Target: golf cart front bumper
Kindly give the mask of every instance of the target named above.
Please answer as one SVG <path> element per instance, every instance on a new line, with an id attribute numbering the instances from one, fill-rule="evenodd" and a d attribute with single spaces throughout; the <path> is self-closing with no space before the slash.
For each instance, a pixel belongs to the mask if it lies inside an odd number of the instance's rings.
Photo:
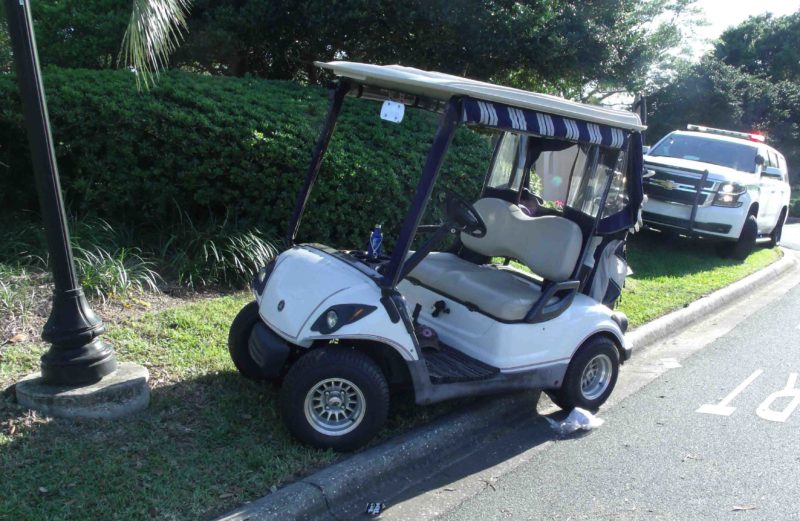
<path id="1" fill-rule="evenodd" d="M 620 344 L 621 348 L 619 349 L 620 353 L 620 361 L 623 363 L 631 358 L 633 349 L 633 344 L 626 335 L 628 327 L 628 320 L 626 315 L 619 311 L 617 311 L 611 314 L 612 321 L 617 324 L 620 330 L 619 340 L 621 340 Z"/>
<path id="2" fill-rule="evenodd" d="M 622 348 L 620 352 L 621 356 L 620 361 L 624 362 L 630 359 L 632 355 L 633 349 L 633 345 L 627 337 L 623 337 L 623 343 Z"/>
<path id="3" fill-rule="evenodd" d="M 269 378 L 276 378 L 280 376 L 289 357 L 290 349 L 288 342 L 275 333 L 266 325 L 262 322 L 258 322 L 253 328 L 248 341 L 248 349 L 251 357 L 263 372 L 264 377 Z"/>

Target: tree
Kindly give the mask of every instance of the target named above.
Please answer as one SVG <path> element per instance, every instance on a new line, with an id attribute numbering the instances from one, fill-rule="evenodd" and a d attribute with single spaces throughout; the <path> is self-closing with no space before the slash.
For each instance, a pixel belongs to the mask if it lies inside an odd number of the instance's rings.
<path id="1" fill-rule="evenodd" d="M 741 24 L 724 32 L 716 44 L 713 52 L 715 56 L 726 64 L 737 67 L 754 76 L 769 78 L 775 81 L 791 80 L 796 82 L 800 80 L 800 12 L 791 15 L 775 18 L 769 13 L 759 16 L 752 17 Z"/>
<path id="2" fill-rule="evenodd" d="M 776 18 L 766 15 L 751 18 L 724 33 L 711 52 L 683 75 L 670 84 L 658 90 L 650 99 L 650 136 L 656 140 L 671 130 L 684 128 L 688 122 L 735 130 L 761 130 L 767 134 L 769 143 L 785 153 L 794 179 L 800 165 L 800 46 L 800 12 L 792 15 Z"/>
<path id="3" fill-rule="evenodd" d="M 706 56 L 685 75 L 677 81 L 663 88 L 649 98 L 649 110 L 651 115 L 649 132 L 653 139 L 657 139 L 672 130 L 685 127 L 689 123 L 729 129 L 763 129 L 767 126 L 772 108 L 776 101 L 776 91 L 769 81 L 750 75 L 711 56 Z"/>
<path id="4" fill-rule="evenodd" d="M 665 52 L 682 38 L 674 19 L 691 16 L 693 0 L 651 1 L 621 0 L 587 1 L 567 0 L 465 0 L 458 2 L 443 0 L 411 0 L 401 3 L 390 0 L 308 0 L 301 2 L 290 0 L 197 0 L 188 19 L 189 37 L 171 61 L 175 65 L 216 73 L 236 75 L 253 74 L 273 78 L 319 81 L 313 60 L 344 59 L 377 63 L 397 63 L 530 88 L 554 90 L 568 94 L 578 93 L 587 82 L 631 89 L 644 85 L 654 60 L 665 60 Z"/>

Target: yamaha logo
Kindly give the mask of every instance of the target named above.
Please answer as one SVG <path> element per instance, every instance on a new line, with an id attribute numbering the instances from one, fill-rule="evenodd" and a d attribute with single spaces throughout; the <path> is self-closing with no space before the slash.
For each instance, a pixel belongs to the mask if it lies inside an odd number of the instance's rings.
<path id="1" fill-rule="evenodd" d="M 278 302 L 277 309 L 279 312 L 283 310 L 285 306 L 285 302 L 286 301 L 282 300 Z"/>

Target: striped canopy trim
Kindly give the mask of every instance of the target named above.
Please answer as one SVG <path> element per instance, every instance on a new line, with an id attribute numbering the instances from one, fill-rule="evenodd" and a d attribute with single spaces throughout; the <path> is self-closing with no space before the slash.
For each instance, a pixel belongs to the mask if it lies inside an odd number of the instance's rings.
<path id="1" fill-rule="evenodd" d="M 476 124 L 504 130 L 516 131 L 586 143 L 590 143 L 612 148 L 621 149 L 627 145 L 627 132 L 616 127 L 583 121 L 561 116 L 541 113 L 536 111 L 511 107 L 501 104 L 468 98 L 464 98 L 463 103 L 463 112 L 462 121 L 467 124 Z"/>

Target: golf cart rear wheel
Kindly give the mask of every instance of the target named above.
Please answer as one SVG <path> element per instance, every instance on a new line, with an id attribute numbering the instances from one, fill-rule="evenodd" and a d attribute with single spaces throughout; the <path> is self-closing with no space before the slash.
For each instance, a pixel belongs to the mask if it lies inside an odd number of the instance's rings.
<path id="1" fill-rule="evenodd" d="M 230 328 L 228 342 L 229 353 L 234 364 L 241 375 L 247 378 L 257 380 L 263 380 L 266 378 L 261 369 L 256 363 L 252 357 L 249 350 L 249 338 L 254 326 L 260 321 L 259 312 L 259 306 L 257 302 L 253 301 L 242 308 L 235 318 Z"/>
<path id="2" fill-rule="evenodd" d="M 345 348 L 329 346 L 319 348 L 301 357 L 290 369 L 283 383 L 281 394 L 281 410 L 283 419 L 290 432 L 302 442 L 318 448 L 331 448 L 338 451 L 349 451 L 361 447 L 376 435 L 385 422 L 389 407 L 389 390 L 384 374 L 375 362 L 364 354 Z"/>
<path id="3" fill-rule="evenodd" d="M 586 342 L 578 351 L 571 361 L 560 389 L 547 392 L 554 403 L 566 411 L 578 407 L 591 411 L 595 411 L 608 399 L 614 388 L 617 380 L 619 369 L 619 353 L 613 341 L 606 337 L 594 337 Z"/>

